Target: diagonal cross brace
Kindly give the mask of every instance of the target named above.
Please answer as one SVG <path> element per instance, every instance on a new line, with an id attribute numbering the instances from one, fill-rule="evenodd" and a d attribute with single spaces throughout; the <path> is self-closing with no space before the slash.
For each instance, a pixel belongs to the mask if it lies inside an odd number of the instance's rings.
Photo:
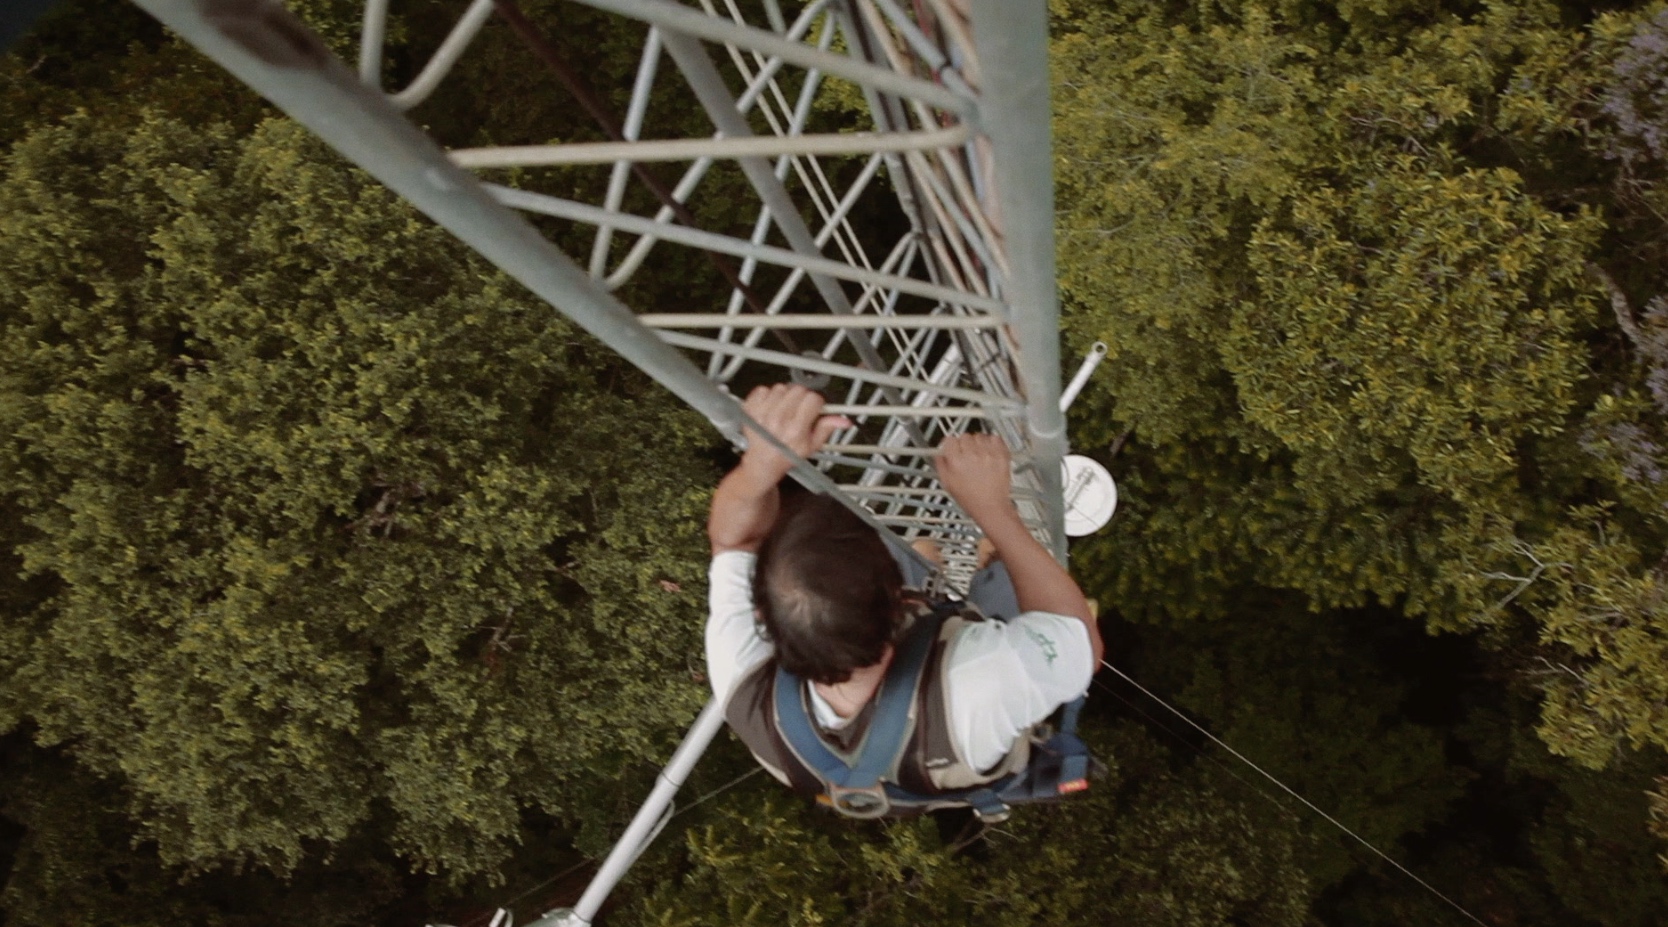
<path id="1" fill-rule="evenodd" d="M 738 138 L 754 135 L 707 53 L 697 40 L 681 33 L 664 32 L 662 41 L 719 131 L 727 137 Z M 742 157 L 738 163 L 761 198 L 793 250 L 807 257 L 817 257 L 821 254 L 813 236 L 782 182 L 776 175 L 768 160 L 762 157 Z M 852 315 L 854 311 L 849 299 L 837 281 L 827 275 L 808 272 L 813 284 L 829 309 L 837 314 Z M 887 365 L 867 339 L 854 338 L 849 341 L 867 366 L 877 371 L 885 370 Z M 904 426 L 916 443 L 924 446 L 932 443 L 913 421 L 905 421 Z M 887 386 L 884 393 L 889 401 L 904 404 L 904 397 Z"/>

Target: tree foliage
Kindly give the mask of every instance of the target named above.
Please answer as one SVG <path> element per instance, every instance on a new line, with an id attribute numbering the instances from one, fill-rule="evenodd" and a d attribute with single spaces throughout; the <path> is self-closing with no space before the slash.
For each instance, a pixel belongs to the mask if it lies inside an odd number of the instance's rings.
<path id="1" fill-rule="evenodd" d="M 1653 303 L 1663 292 L 1659 195 L 1665 165 L 1653 144 L 1664 14 L 1657 9 L 1603 15 L 1575 30 L 1552 4 L 1270 6 L 1058 3 L 1056 48 L 1063 283 L 1072 337 L 1111 344 L 1114 367 L 1088 399 L 1082 434 L 1096 444 L 1121 434 L 1135 499 L 1121 532 L 1081 558 L 1132 615 L 1158 620 L 1228 613 L 1246 584 L 1297 591 L 1318 609 L 1380 603 L 1444 631 L 1487 631 L 1507 672 L 1544 695 L 1540 734 L 1554 751 L 1602 767 L 1628 749 L 1663 750 L 1664 626 L 1654 598 L 1665 541 L 1659 471 L 1664 411 L 1648 390 L 1656 374 Z"/>
<path id="2" fill-rule="evenodd" d="M 460 892 L 490 900 L 609 845 L 700 700 L 701 511 L 716 470 L 706 426 L 124 3 L 81 0 L 0 61 L 0 522 L 0 722 L 0 864 L 8 922 L 225 925 L 435 919 Z M 1072 411 L 1074 443 L 1111 461 L 1123 494 L 1118 522 L 1073 550 L 1073 568 L 1114 617 L 1114 658 L 1338 818 L 1493 922 L 1650 925 L 1668 909 L 1652 867 L 1668 834 L 1668 619 L 1661 604 L 1668 536 L 1668 185 L 1664 185 L 1668 13 L 1659 2 L 1586 7 L 1543 0 L 1054 1 L 1055 135 L 1065 339 L 1108 342 L 1113 356 Z M 994 838 L 988 861 L 948 855 L 925 820 L 854 828 L 761 784 L 689 810 L 654 850 L 610 916 L 626 923 L 1122 922 L 1183 925 L 1449 922 L 1455 912 L 1315 819 L 1249 789 L 1131 692 L 1132 709 L 1101 691 L 1091 705 L 1090 738 L 1115 771 L 1079 802 L 1022 812 Z M 517 144 L 604 136 L 496 22 L 446 88 L 412 113 L 447 144 Z M 642 29 L 557 0 L 522 4 L 613 110 L 622 112 Z M 454 3 L 395 5 L 385 86 L 407 84 L 456 19 Z M 667 309 L 722 289 L 698 255 L 659 254 L 626 294 L 634 305 Z M 718 168 L 697 207 L 704 225 L 744 229 L 738 172 Z M 354 54 L 355 3 L 291 2 L 341 55 Z M 699 107 L 669 91 L 650 108 L 649 137 L 709 131 Z M 1401 656 L 1475 647 L 1440 680 Z M 563 167 L 540 179 L 584 194 L 601 176 Z M 848 92 L 817 115 L 834 132 L 862 108 Z M 749 764 L 733 747 L 702 768 L 717 783 Z M 1407 644 L 1399 628 L 1467 639 Z M 576 230 L 540 220 L 572 252 Z M 636 184 L 627 205 L 655 208 Z"/>
<path id="3" fill-rule="evenodd" d="M 316 846 L 340 845 L 374 823 L 412 864 L 461 874 L 493 869 L 504 859 L 524 808 L 569 818 L 635 758 L 652 757 L 701 697 L 684 657 L 696 646 L 699 518 L 708 474 L 691 452 L 706 436 L 699 425 L 361 175 L 344 167 L 290 123 L 267 123 L 245 139 L 155 116 L 118 133 L 82 117 L 32 135 L 12 151 L 0 197 L 5 344 L 3 490 L 25 576 L 36 578 L 40 593 L 8 621 L 3 718 L 131 792 L 131 812 L 167 862 L 199 868 L 252 863 L 285 871 Z"/>

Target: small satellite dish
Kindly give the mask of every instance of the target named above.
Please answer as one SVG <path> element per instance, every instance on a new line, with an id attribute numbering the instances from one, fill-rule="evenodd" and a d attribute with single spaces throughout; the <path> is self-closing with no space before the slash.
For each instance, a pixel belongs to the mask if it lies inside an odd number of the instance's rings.
<path id="1" fill-rule="evenodd" d="M 1063 461 L 1063 477 L 1065 512 L 1065 529 L 1068 536 L 1077 537 L 1096 532 L 1108 523 L 1116 508 L 1118 495 L 1115 481 L 1105 467 L 1091 458 L 1081 455 L 1067 455 Z"/>

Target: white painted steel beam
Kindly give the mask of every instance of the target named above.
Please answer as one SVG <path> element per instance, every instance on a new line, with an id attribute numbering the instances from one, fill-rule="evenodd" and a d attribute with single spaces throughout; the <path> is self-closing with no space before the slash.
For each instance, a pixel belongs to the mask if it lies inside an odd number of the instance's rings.
<path id="1" fill-rule="evenodd" d="M 503 186 L 489 184 L 484 186 L 500 203 L 527 211 L 599 225 L 608 224 L 618 230 L 637 233 L 706 250 L 747 257 L 781 266 L 797 268 L 829 277 L 843 279 L 912 294 L 928 299 L 999 313 L 1007 307 L 999 300 L 975 296 L 917 279 L 877 272 L 819 256 L 815 249 L 785 249 L 668 223 L 653 222 L 630 214 L 614 213 L 570 200 Z"/>
<path id="2" fill-rule="evenodd" d="M 958 125 L 943 129 L 913 132 L 855 132 L 813 135 L 726 137 L 707 138 L 570 143 L 555 145 L 517 146 L 452 150 L 450 154 L 453 163 L 470 170 L 528 167 L 696 160 L 700 158 L 725 159 L 787 155 L 863 155 L 872 153 L 932 150 L 963 143 L 971 136 L 967 125 Z"/>
<path id="3" fill-rule="evenodd" d="M 588 5 L 656 25 L 667 31 L 759 52 L 808 69 L 814 69 L 907 98 L 917 100 L 970 119 L 977 110 L 976 100 L 956 94 L 935 83 L 791 41 L 770 31 L 739 25 L 707 15 L 669 0 L 577 0 Z"/>
<path id="4" fill-rule="evenodd" d="M 952 330 L 990 328 L 1005 324 L 1003 320 L 992 316 L 914 315 L 907 316 L 858 314 L 849 316 L 787 315 L 758 316 L 749 314 L 676 313 L 639 314 L 638 320 L 647 327 L 670 329 L 695 329 L 727 326 L 770 329 L 877 329 L 895 330 L 936 329 Z"/>

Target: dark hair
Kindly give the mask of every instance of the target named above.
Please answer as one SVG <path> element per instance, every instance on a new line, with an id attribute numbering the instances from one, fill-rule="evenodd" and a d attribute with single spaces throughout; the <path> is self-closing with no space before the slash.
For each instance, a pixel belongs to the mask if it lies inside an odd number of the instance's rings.
<path id="1" fill-rule="evenodd" d="M 764 632 L 774 645 L 780 666 L 795 675 L 825 684 L 847 681 L 853 670 L 877 663 L 895 638 L 901 615 L 903 578 L 884 541 L 872 527 L 832 497 L 808 494 L 785 497 L 775 525 L 759 548 L 753 582 L 754 603 L 761 611 Z"/>

